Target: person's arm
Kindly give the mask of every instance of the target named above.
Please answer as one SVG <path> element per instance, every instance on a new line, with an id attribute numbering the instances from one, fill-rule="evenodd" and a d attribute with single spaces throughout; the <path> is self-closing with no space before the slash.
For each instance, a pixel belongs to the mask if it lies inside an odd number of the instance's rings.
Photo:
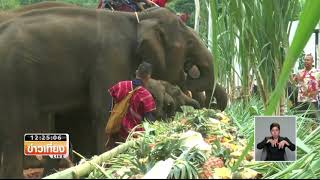
<path id="1" fill-rule="evenodd" d="M 312 92 L 307 92 L 306 96 L 311 97 L 313 97 L 317 95 L 317 91 L 310 91 Z"/>
<path id="2" fill-rule="evenodd" d="M 151 1 L 153 0 L 142 0 L 142 2 L 143 2 L 150 6 L 153 6 L 155 4 Z"/>
<path id="3" fill-rule="evenodd" d="M 155 118 L 152 113 L 153 112 L 156 110 L 156 105 L 153 97 L 149 91 L 145 89 L 145 93 L 146 93 L 142 101 L 142 106 L 144 114 L 143 113 L 144 118 L 149 119 L 147 120 L 154 121 L 155 119 Z"/>
<path id="4" fill-rule="evenodd" d="M 261 142 L 257 144 L 257 148 L 259 149 L 263 149 L 267 144 L 267 140 L 268 142 L 267 138 L 263 138 L 265 139 Z"/>
<path id="5" fill-rule="evenodd" d="M 296 149 L 295 145 L 296 144 L 294 144 L 286 137 L 283 139 L 288 142 L 286 143 L 290 144 L 285 146 L 288 147 L 291 151 L 295 151 L 295 147 Z"/>
<path id="6" fill-rule="evenodd" d="M 300 83 L 298 82 L 303 82 L 303 79 L 299 71 L 298 73 L 297 73 L 293 76 L 293 80 L 295 83 L 296 84 Z"/>

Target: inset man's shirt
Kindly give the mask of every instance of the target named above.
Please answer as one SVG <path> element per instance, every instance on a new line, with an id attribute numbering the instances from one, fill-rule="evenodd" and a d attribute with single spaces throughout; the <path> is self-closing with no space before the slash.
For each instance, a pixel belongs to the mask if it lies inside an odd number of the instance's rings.
<path id="1" fill-rule="evenodd" d="M 148 90 L 143 87 L 141 87 L 135 91 L 130 100 L 130 103 L 128 111 L 123 120 L 122 119 L 120 134 L 123 138 L 126 138 L 131 130 L 136 126 L 140 124 L 145 113 L 150 112 L 156 109 L 155 101 L 154 100 L 151 94 Z M 132 81 L 121 81 L 112 87 L 108 90 L 110 94 L 113 98 L 115 102 L 118 102 L 122 100 L 129 92 L 133 90 L 133 86 Z M 142 128 L 137 128 L 137 131 L 141 131 L 144 129 Z"/>

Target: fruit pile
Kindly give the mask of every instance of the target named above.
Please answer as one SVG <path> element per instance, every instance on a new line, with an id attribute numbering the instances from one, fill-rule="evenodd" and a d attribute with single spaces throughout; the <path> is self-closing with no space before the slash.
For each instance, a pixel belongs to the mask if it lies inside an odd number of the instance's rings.
<path id="1" fill-rule="evenodd" d="M 183 112 L 177 113 L 173 119 L 151 123 L 147 122 L 143 124 L 145 132 L 133 132 L 129 138 L 139 136 L 140 141 L 125 153 L 118 156 L 103 164 L 102 168 L 98 168 L 91 172 L 87 178 L 119 178 L 124 179 L 141 178 L 149 172 L 164 172 L 165 170 L 161 168 L 157 169 L 153 169 L 159 162 L 173 160 L 172 166 L 167 178 L 179 179 L 186 178 L 223 179 L 240 178 L 261 178 L 262 175 L 251 169 L 246 168 L 246 165 L 251 164 L 253 159 L 252 152 L 238 162 L 247 142 L 237 131 L 228 117 L 223 113 L 218 111 L 206 109 L 196 110 L 190 107 L 183 107 Z M 236 166 L 237 161 L 240 165 Z"/>

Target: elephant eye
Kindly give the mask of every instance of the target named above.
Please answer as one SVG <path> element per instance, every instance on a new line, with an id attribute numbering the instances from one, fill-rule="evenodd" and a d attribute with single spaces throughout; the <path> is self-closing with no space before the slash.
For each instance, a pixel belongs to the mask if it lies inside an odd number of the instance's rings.
<path id="1" fill-rule="evenodd" d="M 190 49 L 188 48 L 193 49 L 194 47 L 194 43 L 192 39 L 188 39 L 190 40 L 187 40 L 186 45 L 187 43 L 187 48 Z"/>

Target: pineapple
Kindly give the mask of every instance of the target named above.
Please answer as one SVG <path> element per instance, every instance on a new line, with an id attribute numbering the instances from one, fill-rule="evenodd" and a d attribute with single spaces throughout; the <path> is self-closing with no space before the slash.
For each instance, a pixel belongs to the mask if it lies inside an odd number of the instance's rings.
<path id="1" fill-rule="evenodd" d="M 217 136 L 213 135 L 214 136 L 210 136 L 205 139 L 205 142 L 209 144 L 210 144 L 215 141 L 217 140 Z"/>
<path id="2" fill-rule="evenodd" d="M 186 125 L 188 124 L 188 120 L 186 118 L 182 118 L 180 121 L 181 124 Z"/>
<path id="3" fill-rule="evenodd" d="M 204 164 L 202 167 L 202 171 L 200 175 L 199 176 L 204 179 L 208 179 L 212 177 L 213 176 L 212 171 L 212 169 L 216 168 L 220 168 L 224 167 L 224 163 L 222 159 L 215 157 L 210 157 Z"/>

